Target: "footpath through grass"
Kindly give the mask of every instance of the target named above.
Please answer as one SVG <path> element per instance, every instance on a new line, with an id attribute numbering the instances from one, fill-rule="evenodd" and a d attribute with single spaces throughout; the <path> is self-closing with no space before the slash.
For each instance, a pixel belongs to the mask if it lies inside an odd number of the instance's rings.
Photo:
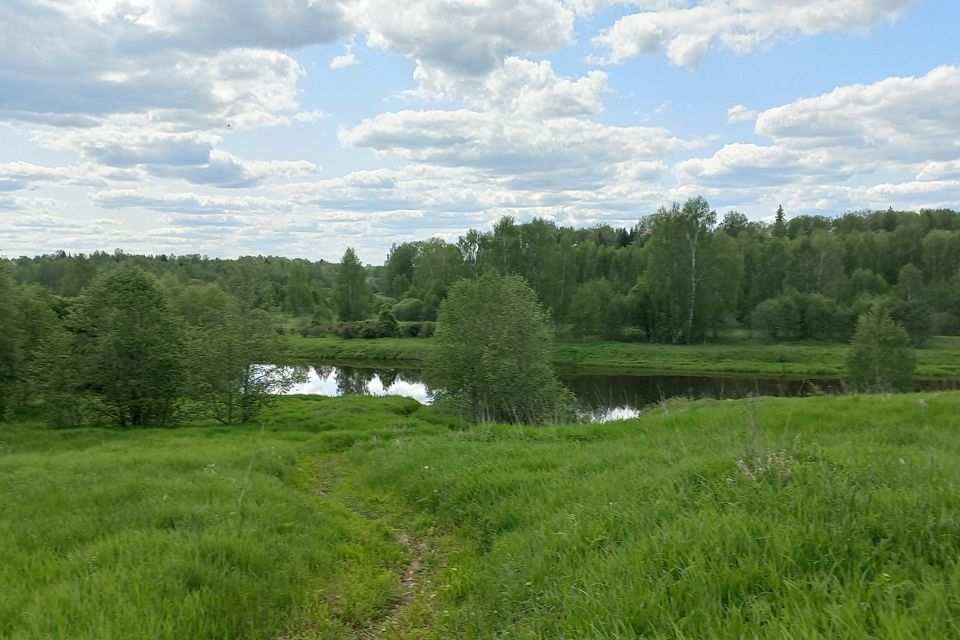
<path id="1" fill-rule="evenodd" d="M 558 341 L 553 345 L 552 358 L 555 366 L 576 370 L 611 373 L 672 373 L 828 377 L 843 377 L 848 345 L 817 343 L 794 343 L 770 344 L 741 339 L 737 341 L 689 345 L 607 342 L 578 343 Z M 319 363 L 363 364 L 368 363 L 418 366 L 432 347 L 430 339 L 345 339 L 332 337 L 308 338 L 296 336 L 289 338 L 296 360 L 304 364 Z M 918 365 L 916 375 L 922 378 L 960 378 L 960 337 L 936 337 L 916 352 Z"/>
<path id="2" fill-rule="evenodd" d="M 0 637 L 7 638 L 729 638 L 960 638 L 960 392 L 893 396 L 831 397 L 667 404 L 637 420 L 601 425 L 548 427 L 466 426 L 400 398 L 285 398 L 260 427 L 195 427 L 149 431 L 94 429 L 55 431 L 35 425 L 0 425 L 0 581 Z"/>

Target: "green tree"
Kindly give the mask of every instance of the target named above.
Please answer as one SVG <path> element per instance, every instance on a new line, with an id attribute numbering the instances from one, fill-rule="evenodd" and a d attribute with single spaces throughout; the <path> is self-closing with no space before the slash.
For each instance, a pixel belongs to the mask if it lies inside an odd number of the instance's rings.
<path id="1" fill-rule="evenodd" d="M 843 266 L 843 246 L 836 237 L 817 227 L 810 234 L 791 241 L 785 284 L 794 288 L 802 293 L 820 293 L 838 300 L 846 289 L 846 278 Z"/>
<path id="2" fill-rule="evenodd" d="M 421 244 L 419 253 L 415 261 L 413 280 L 410 289 L 411 296 L 423 301 L 422 320 L 434 320 L 440 303 L 446 296 L 449 286 L 464 275 L 463 256 L 456 246 L 448 244 L 437 237 Z"/>
<path id="3" fill-rule="evenodd" d="M 885 310 L 876 308 L 859 318 L 846 362 L 847 369 L 846 382 L 853 390 L 871 392 L 906 391 L 911 389 L 913 372 L 915 367 L 915 356 L 910 348 L 909 338 L 905 330 L 893 320 Z"/>
<path id="4" fill-rule="evenodd" d="M 286 288 L 285 305 L 288 311 L 295 315 L 307 315 L 313 313 L 315 305 L 310 284 L 309 275 L 302 260 L 294 260 L 287 279 Z"/>
<path id="5" fill-rule="evenodd" d="M 337 275 L 334 291 L 334 298 L 339 320 L 344 321 L 354 321 L 364 319 L 367 315 L 371 298 L 366 279 L 366 269 L 359 261 L 353 248 L 348 248 L 343 255 Z"/>
<path id="6" fill-rule="evenodd" d="M 165 425 L 172 419 L 181 387 L 180 336 L 166 300 L 153 277 L 131 263 L 124 263 L 98 278 L 91 286 L 78 311 L 76 326 L 79 336 L 78 362 L 88 387 L 100 400 L 103 413 L 119 425 Z"/>
<path id="7" fill-rule="evenodd" d="M 440 309 L 433 350 L 426 364 L 425 373 L 428 385 L 437 400 L 460 403 L 474 420 L 541 423 L 569 416 L 571 406 L 569 394 L 556 378 L 550 364 L 549 347 L 552 335 L 545 312 L 538 303 L 534 292 L 520 276 L 502 277 L 489 273 L 475 280 L 461 280 L 453 285 Z"/>
<path id="8" fill-rule="evenodd" d="M 82 254 L 72 257 L 66 271 L 61 286 L 61 295 L 70 297 L 79 295 L 83 290 L 96 277 L 96 267 Z"/>
<path id="9" fill-rule="evenodd" d="M 194 400 L 199 414 L 226 424 L 250 422 L 269 404 L 304 378 L 301 371 L 292 367 L 264 366 L 286 361 L 286 342 L 274 331 L 268 314 L 261 309 L 246 309 L 232 296 L 220 287 L 212 284 L 199 284 L 186 287 L 176 293 L 173 304 L 184 323 L 184 356 L 187 396 Z"/>
<path id="10" fill-rule="evenodd" d="M 596 336 L 606 339 L 614 339 L 623 333 L 627 312 L 627 302 L 624 296 L 619 295 L 606 277 L 580 285 L 575 290 L 569 316 L 572 334 L 579 337 Z"/>
<path id="11" fill-rule="evenodd" d="M 786 236 L 787 232 L 785 213 L 781 204 L 780 204 L 775 214 L 775 220 L 771 230 L 772 236 L 776 238 L 782 238 Z"/>
<path id="12" fill-rule="evenodd" d="M 0 260 L 0 419 L 11 409 L 14 389 L 21 374 L 21 342 L 20 327 L 17 321 L 18 296 L 6 262 Z"/>
<path id="13" fill-rule="evenodd" d="M 894 290 L 894 300 L 891 314 L 894 319 L 903 326 L 909 336 L 913 346 L 920 346 L 934 333 L 934 319 L 933 310 L 926 300 L 925 289 L 922 272 L 912 264 L 907 264 L 900 271 L 897 284 Z"/>
<path id="14" fill-rule="evenodd" d="M 742 262 L 735 239 L 723 233 L 710 233 L 717 216 L 702 197 L 686 201 L 682 208 L 675 203 L 670 210 L 663 208 L 653 216 L 650 236 L 644 248 L 648 266 L 644 277 L 648 312 L 647 329 L 651 340 L 665 342 L 693 342 L 705 338 L 708 330 L 715 329 L 724 316 L 733 313 L 736 307 L 736 296 L 742 275 Z"/>
<path id="15" fill-rule="evenodd" d="M 395 298 L 399 298 L 405 295 L 413 281 L 414 271 L 414 264 L 420 250 L 420 243 L 403 243 L 399 245 L 394 244 L 390 250 L 383 271 L 383 290 L 386 295 Z"/>
<path id="16" fill-rule="evenodd" d="M 789 340 L 796 339 L 801 334 L 802 316 L 802 311 L 798 303 L 796 292 L 792 292 L 765 300 L 756 306 L 751 315 L 751 323 L 754 329 L 764 332 L 770 340 Z"/>
<path id="17" fill-rule="evenodd" d="M 393 306 L 392 310 L 395 318 L 401 321 L 413 321 L 420 320 L 422 316 L 423 305 L 422 301 L 416 298 L 405 298 Z"/>
<path id="18" fill-rule="evenodd" d="M 377 316 L 377 322 L 380 335 L 384 337 L 395 337 L 399 335 L 399 325 L 398 320 L 389 304 L 380 304 Z"/>

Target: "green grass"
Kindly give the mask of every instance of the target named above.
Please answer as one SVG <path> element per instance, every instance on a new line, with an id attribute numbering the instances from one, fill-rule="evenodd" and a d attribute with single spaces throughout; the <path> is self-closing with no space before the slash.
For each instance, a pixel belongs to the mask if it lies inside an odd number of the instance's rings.
<path id="1" fill-rule="evenodd" d="M 198 426 L 156 431 L 53 430 L 34 425 L 0 426 L 0 581 L 0 638 L 348 638 L 960 638 L 960 392 L 926 394 L 668 403 L 637 420 L 609 424 L 550 427 L 465 426 L 400 398 L 287 398 L 275 407 L 262 428 Z"/>
<path id="2" fill-rule="evenodd" d="M 280 407 L 268 425 L 234 428 L 206 426 L 168 430 L 53 430 L 36 425 L 0 425 L 0 585 L 0 638 L 256 638 L 281 636 L 287 629 L 312 630 L 321 638 L 353 638 L 355 628 L 367 626 L 397 597 L 405 553 L 385 523 L 355 514 L 318 478 L 333 477 L 332 455 L 360 438 L 394 438 L 415 424 L 422 435 L 438 429 L 408 415 L 418 404 L 398 398 L 372 403 L 347 398 L 342 402 L 291 401 Z"/>
<path id="3" fill-rule="evenodd" d="M 553 361 L 556 366 L 586 371 L 632 373 L 746 374 L 825 377 L 842 377 L 848 347 L 842 344 L 806 343 L 767 344 L 745 339 L 728 342 L 688 345 L 606 342 L 579 343 L 557 341 L 553 347 Z M 297 360 L 304 363 L 318 362 L 352 364 L 369 362 L 417 366 L 433 346 L 431 340 L 403 339 L 349 340 L 331 337 L 317 338 L 291 337 L 291 344 Z M 926 347 L 916 350 L 918 364 L 916 375 L 923 378 L 960 378 L 960 337 L 936 337 Z"/>

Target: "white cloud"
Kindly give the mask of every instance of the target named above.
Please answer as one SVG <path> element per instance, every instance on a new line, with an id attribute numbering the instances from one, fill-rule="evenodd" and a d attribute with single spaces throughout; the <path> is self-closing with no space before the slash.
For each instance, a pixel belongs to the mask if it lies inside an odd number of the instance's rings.
<path id="1" fill-rule="evenodd" d="M 551 117 L 599 114 L 603 111 L 602 96 L 608 89 L 607 73 L 596 70 L 591 71 L 585 76 L 573 80 L 557 75 L 549 61 L 536 62 L 512 56 L 480 80 L 449 73 L 441 69 L 418 65 L 414 77 L 419 83 L 418 89 L 407 94 L 414 97 L 435 100 L 462 101 L 473 108 L 481 110 L 494 110 L 511 115 L 517 114 L 530 117 Z"/>
<path id="2" fill-rule="evenodd" d="M 675 151 L 690 147 L 691 143 L 677 138 L 664 129 L 651 127 L 615 127 L 577 118 L 547 118 L 506 117 L 495 111 L 462 110 L 406 111 L 381 114 L 339 134 L 344 145 L 370 148 L 382 155 L 417 162 L 446 166 L 468 167 L 503 176 L 540 176 L 540 188 L 562 188 L 566 182 L 572 186 L 594 182 L 616 170 L 617 165 L 640 160 L 658 160 Z"/>
<path id="3" fill-rule="evenodd" d="M 917 180 L 924 181 L 960 180 L 960 159 L 941 162 L 930 162 L 925 164 L 917 176 Z"/>
<path id="4" fill-rule="evenodd" d="M 338 70 L 350 67 L 357 63 L 357 59 L 355 54 L 351 52 L 333 58 L 329 66 L 333 70 Z"/>
<path id="5" fill-rule="evenodd" d="M 278 199 L 262 196 L 215 196 L 193 193 L 176 193 L 152 190 L 125 189 L 121 190 L 104 190 L 90 194 L 91 201 L 99 206 L 110 209 L 138 208 L 162 212 L 174 212 L 195 214 L 252 213 L 285 212 L 291 209 L 291 205 Z"/>
<path id="6" fill-rule="evenodd" d="M 594 44 L 605 51 L 596 60 L 608 63 L 620 63 L 632 57 L 664 52 L 673 64 L 688 67 L 694 66 L 715 43 L 740 55 L 798 34 L 809 36 L 837 30 L 859 33 L 865 32 L 878 23 L 897 19 L 915 4 L 917 0 L 784 0 L 777 2 L 766 0 L 705 0 L 693 6 L 666 2 L 668 8 L 652 8 L 622 17 L 610 28 L 594 39 Z"/>
<path id="7" fill-rule="evenodd" d="M 64 167 L 38 165 L 22 161 L 0 164 L 0 183 L 17 184 L 17 189 L 28 189 L 44 183 L 102 187 L 113 181 L 123 181 L 142 180 L 145 176 L 143 171 L 135 169 L 117 169 L 87 162 Z M 0 191 L 5 190 L 0 185 Z"/>
<path id="8" fill-rule="evenodd" d="M 801 182 L 822 181 L 825 176 L 845 178 L 842 162 L 823 152 L 809 152 L 803 153 L 775 146 L 764 146 L 753 144 L 732 143 L 724 146 L 709 158 L 694 158 L 677 163 L 674 168 L 679 183 L 704 185 L 721 184 L 729 187 L 738 186 L 748 186 L 759 187 Z"/>
<path id="9" fill-rule="evenodd" d="M 677 173 L 685 180 L 704 179 L 714 181 L 730 180 L 740 185 L 744 180 L 790 182 L 821 179 L 827 174 L 840 181 L 873 173 L 899 174 L 927 181 L 955 177 L 960 156 L 960 120 L 955 117 L 955 106 L 960 98 L 960 67 L 938 67 L 922 77 L 893 77 L 871 84 L 840 87 L 828 93 L 766 110 L 756 116 L 755 132 L 770 139 L 770 145 L 726 144 L 710 158 L 694 158 L 678 164 Z M 735 117 L 741 112 L 736 107 L 728 112 Z"/>
<path id="10" fill-rule="evenodd" d="M 460 75 L 479 76 L 494 70 L 506 57 L 518 53 L 545 53 L 573 41 L 574 12 L 557 0 L 474 0 L 458 2 L 443 0 L 421 0 L 417 2 L 396 2 L 392 0 L 360 0 L 353 18 L 367 34 L 368 45 L 412 58 L 430 68 L 437 68 Z"/>
<path id="11" fill-rule="evenodd" d="M 338 70 L 350 67 L 358 63 L 358 60 L 354 52 L 355 42 L 352 40 L 345 45 L 346 50 L 344 54 L 334 57 L 328 67 L 332 70 Z"/>
<path id="12" fill-rule="evenodd" d="M 960 153 L 960 120 L 956 116 L 956 105 L 960 97 L 960 67 L 942 66 L 921 77 L 893 77 L 869 85 L 861 84 L 841 87 L 821 96 L 806 99 L 764 111 L 757 118 L 756 133 L 773 138 L 775 144 L 795 149 L 828 149 L 845 154 L 848 161 L 866 163 L 907 163 L 932 160 L 945 161 L 956 159 Z"/>
<path id="13" fill-rule="evenodd" d="M 234 118 L 239 126 L 257 124 L 281 110 L 295 109 L 296 81 L 303 72 L 290 56 L 276 49 L 288 49 L 315 43 L 329 42 L 349 30 L 338 2 L 290 1 L 279 3 L 245 1 L 224 3 L 211 0 L 110 0 L 95 2 L 73 2 L 54 0 L 38 3 L 13 0 L 0 4 L 0 24 L 4 24 L 0 53 L 5 69 L 0 75 L 0 111 L 9 117 L 19 114 L 28 119 L 50 114 L 49 124 L 58 124 L 55 118 L 80 120 L 84 117 L 163 110 L 169 119 L 182 109 L 188 117 Z"/>
<path id="14" fill-rule="evenodd" d="M 759 113 L 750 109 L 742 104 L 738 104 L 728 109 L 727 114 L 727 121 L 730 123 L 748 122 L 756 120 Z"/>

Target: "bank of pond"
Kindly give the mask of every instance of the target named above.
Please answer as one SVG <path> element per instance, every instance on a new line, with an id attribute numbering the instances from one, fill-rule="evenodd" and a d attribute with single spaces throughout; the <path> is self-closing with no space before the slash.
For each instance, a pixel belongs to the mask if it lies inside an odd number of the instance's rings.
<path id="1" fill-rule="evenodd" d="M 550 350 L 554 368 L 582 373 L 643 375 L 658 373 L 683 375 L 783 377 L 821 379 L 843 378 L 849 345 L 837 343 L 801 342 L 769 343 L 750 338 L 732 338 L 715 342 L 685 345 L 659 344 L 640 342 L 627 343 L 606 341 L 590 342 L 555 341 Z M 306 365 L 321 363 L 346 363 L 370 367 L 372 363 L 397 368 L 418 368 L 432 350 L 433 340 L 412 338 L 347 339 L 333 337 L 314 337 L 287 336 L 293 362 Z M 920 379 L 960 378 L 960 336 L 939 336 L 929 340 L 925 346 L 914 350 L 917 360 L 915 375 Z"/>
<path id="2" fill-rule="evenodd" d="M 599 373 L 560 368 L 557 376 L 576 396 L 585 420 L 600 422 L 635 417 L 649 407 L 674 399 L 737 399 L 762 396 L 787 397 L 803 397 L 815 395 L 839 395 L 846 391 L 840 378 L 742 375 L 702 375 Z M 431 398 L 420 369 L 413 367 L 398 367 L 382 362 L 380 366 L 369 366 L 325 364 L 301 367 L 305 375 L 305 381 L 292 387 L 288 393 L 292 395 L 340 396 L 345 395 L 389 395 L 413 398 L 422 404 L 430 404 Z M 918 379 L 915 390 L 922 391 L 960 389 L 960 378 Z"/>

